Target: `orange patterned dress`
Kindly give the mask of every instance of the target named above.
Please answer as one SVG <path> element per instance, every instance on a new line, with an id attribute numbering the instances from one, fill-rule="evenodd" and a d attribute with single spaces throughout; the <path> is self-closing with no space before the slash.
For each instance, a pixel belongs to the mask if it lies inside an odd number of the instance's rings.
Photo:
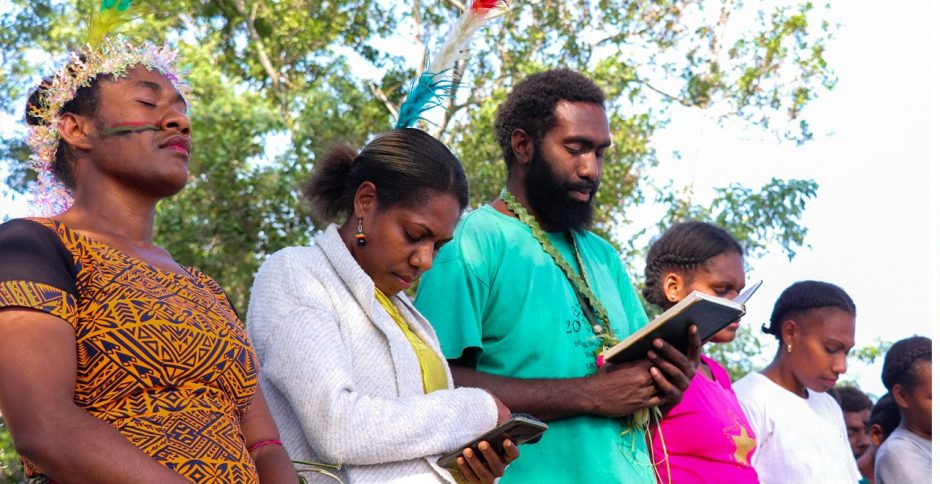
<path id="1" fill-rule="evenodd" d="M 0 225 L 0 307 L 28 307 L 58 316 L 74 328 L 77 350 L 77 376 L 74 404 L 117 428 L 128 440 L 161 463 L 197 483 L 253 483 L 259 481 L 241 432 L 240 420 L 252 400 L 257 384 L 258 362 L 242 324 L 221 288 L 209 276 L 189 267 L 186 275 L 166 272 L 49 219 L 19 219 Z M 27 476 L 41 475 L 41 470 L 25 461 Z"/>

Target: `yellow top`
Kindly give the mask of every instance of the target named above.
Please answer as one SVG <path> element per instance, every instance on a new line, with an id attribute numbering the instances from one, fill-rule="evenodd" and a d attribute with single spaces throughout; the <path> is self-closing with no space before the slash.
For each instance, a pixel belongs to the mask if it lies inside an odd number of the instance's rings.
<path id="1" fill-rule="evenodd" d="M 441 358 L 409 327 L 400 312 L 386 295 L 377 288 L 375 290 L 376 298 L 401 329 L 412 346 L 418 358 L 422 377 L 423 385 L 425 393 L 430 393 L 437 390 L 447 389 L 447 377 Z"/>

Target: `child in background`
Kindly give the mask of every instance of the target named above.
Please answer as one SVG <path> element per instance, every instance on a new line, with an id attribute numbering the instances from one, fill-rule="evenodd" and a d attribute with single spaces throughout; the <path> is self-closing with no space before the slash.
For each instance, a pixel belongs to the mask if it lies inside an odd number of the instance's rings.
<path id="1" fill-rule="evenodd" d="M 658 426 L 652 426 L 651 452 L 659 481 L 667 483 L 758 483 L 757 474 L 749 460 L 755 444 L 754 435 L 733 391 L 727 371 L 717 362 L 703 355 L 696 374 L 679 404 L 668 412 Z M 671 227 L 652 246 L 647 256 L 644 298 L 665 310 L 673 306 L 694 290 L 721 297 L 735 298 L 744 286 L 745 278 L 741 246 L 725 230 L 704 222 L 684 222 Z M 727 343 L 733 341 L 739 322 L 734 322 L 711 338 L 711 343 Z"/>
<path id="2" fill-rule="evenodd" d="M 872 410 L 871 416 L 869 420 L 868 433 L 873 446 L 869 447 L 877 450 L 889 437 L 898 426 L 901 418 L 899 409 L 891 393 L 885 393 L 876 403 Z"/>
<path id="3" fill-rule="evenodd" d="M 848 386 L 835 387 L 836 392 L 840 397 L 836 399 L 842 410 L 849 440 L 854 455 L 856 459 L 860 458 L 866 451 L 870 445 L 870 441 L 866 429 L 873 405 L 871 399 L 856 387 Z"/>
<path id="4" fill-rule="evenodd" d="M 776 301 L 768 327 L 762 328 L 765 333 L 773 334 L 779 341 L 777 353 L 769 366 L 760 372 L 752 372 L 734 384 L 734 389 L 756 435 L 757 445 L 752 461 L 762 484 L 784 483 L 791 484 L 814 483 L 839 484 L 856 484 L 861 478 L 847 436 L 841 410 L 835 399 L 825 393 L 846 370 L 846 355 L 854 344 L 856 307 L 845 291 L 832 284 L 815 281 L 801 281 L 788 287 Z"/>
<path id="5" fill-rule="evenodd" d="M 867 429 L 873 405 L 871 399 L 858 388 L 851 386 L 834 387 L 838 402 L 842 410 L 848 437 L 853 453 L 863 478 L 859 483 L 868 484 L 866 472 L 862 468 L 860 459 L 867 453 L 871 443 Z"/>
<path id="6" fill-rule="evenodd" d="M 882 375 L 882 381 L 896 402 L 900 412 L 900 424 L 879 449 L 875 461 L 875 474 L 877 482 L 881 484 L 931 483 L 932 419 L 932 348 L 930 338 L 914 336 L 894 343 L 886 355 Z"/>
<path id="7" fill-rule="evenodd" d="M 871 444 L 863 455 L 857 461 L 859 469 L 863 476 L 860 484 L 872 484 L 876 482 L 874 469 L 876 452 L 879 448 L 900 423 L 900 413 L 892 395 L 888 393 L 880 398 L 873 407 L 867 424 L 866 431 Z"/>

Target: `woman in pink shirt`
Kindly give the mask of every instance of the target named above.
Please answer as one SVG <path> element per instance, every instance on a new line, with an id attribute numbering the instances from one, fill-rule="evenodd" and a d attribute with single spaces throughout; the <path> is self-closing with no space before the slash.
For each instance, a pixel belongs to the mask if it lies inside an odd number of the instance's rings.
<path id="1" fill-rule="evenodd" d="M 726 370 L 719 363 L 703 355 L 697 372 L 680 403 L 668 412 L 658 426 L 652 425 L 651 455 L 659 482 L 680 484 L 693 483 L 758 483 L 758 477 L 750 462 L 755 446 L 754 434 L 733 390 Z M 644 295 L 647 301 L 664 309 L 670 308 L 694 290 L 730 299 L 736 297 L 745 284 L 742 247 L 725 230 L 704 222 L 685 222 L 672 226 L 652 246 L 647 256 Z M 727 343 L 733 341 L 739 322 L 734 322 L 711 338 L 711 343 Z"/>

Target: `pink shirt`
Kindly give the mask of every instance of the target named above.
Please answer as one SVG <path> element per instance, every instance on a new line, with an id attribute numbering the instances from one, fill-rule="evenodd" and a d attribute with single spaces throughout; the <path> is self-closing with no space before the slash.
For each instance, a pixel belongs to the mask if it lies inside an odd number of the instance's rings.
<path id="1" fill-rule="evenodd" d="M 702 356 L 702 361 L 711 369 L 716 381 L 709 380 L 701 375 L 695 375 L 677 407 L 673 408 L 659 426 L 651 425 L 652 435 L 651 455 L 655 463 L 659 481 L 665 483 L 675 484 L 696 483 L 744 483 L 755 484 L 759 482 L 756 472 L 750 463 L 756 444 L 755 436 L 733 390 L 727 373 L 715 360 Z M 662 449 L 665 440 L 666 455 Z M 668 453 L 668 470 L 666 459 Z"/>

